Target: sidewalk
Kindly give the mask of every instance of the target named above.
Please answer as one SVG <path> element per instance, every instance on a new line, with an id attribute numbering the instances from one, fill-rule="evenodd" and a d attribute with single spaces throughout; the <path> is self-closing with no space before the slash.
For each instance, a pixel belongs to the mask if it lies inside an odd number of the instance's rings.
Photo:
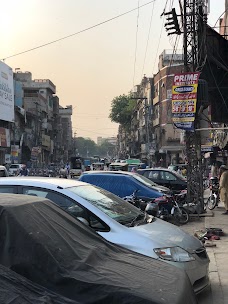
<path id="1" fill-rule="evenodd" d="M 205 218 L 205 227 L 212 227 L 221 228 L 225 235 L 220 237 L 222 238 L 217 241 L 212 241 L 217 245 L 215 247 L 206 248 L 210 259 L 210 264 L 209 271 L 211 284 L 212 296 L 213 304 L 223 304 L 228 303 L 228 215 L 221 215 L 225 210 L 223 205 L 221 204 L 213 210 L 214 216 Z"/>
<path id="2" fill-rule="evenodd" d="M 216 244 L 216 247 L 207 247 L 207 251 L 210 259 L 209 272 L 210 279 L 211 285 L 211 290 L 204 291 L 199 297 L 199 304 L 228 304 L 228 215 L 221 215 L 225 210 L 223 204 L 219 203 L 221 204 L 212 211 L 208 210 L 208 211 L 205 217 L 200 217 L 200 219 L 191 219 L 189 223 L 180 227 L 184 230 L 194 236 L 194 231 L 212 227 L 217 228 L 221 228 L 225 235 L 220 237 L 222 239 L 212 242 Z"/>

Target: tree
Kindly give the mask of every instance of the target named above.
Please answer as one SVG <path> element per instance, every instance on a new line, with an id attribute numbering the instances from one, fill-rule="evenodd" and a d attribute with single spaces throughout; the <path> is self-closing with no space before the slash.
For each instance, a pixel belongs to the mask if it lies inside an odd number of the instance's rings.
<path id="1" fill-rule="evenodd" d="M 111 103 L 111 112 L 109 116 L 109 117 L 111 120 L 112 121 L 121 124 L 125 129 L 129 129 L 132 115 L 133 110 L 136 104 L 136 100 L 131 99 L 131 97 L 127 95 L 121 95 L 119 96 L 114 98 Z"/>
<path id="2" fill-rule="evenodd" d="M 97 147 L 96 143 L 92 140 L 83 138 L 84 137 L 78 137 L 74 140 L 76 140 L 76 148 L 78 155 L 82 156 L 80 157 L 85 157 L 92 156 L 97 154 Z"/>
<path id="3" fill-rule="evenodd" d="M 98 154 L 103 158 L 107 157 L 108 156 L 112 158 L 114 157 L 115 153 L 115 145 L 112 144 L 106 140 L 104 142 L 103 141 L 99 147 L 98 145 Z"/>

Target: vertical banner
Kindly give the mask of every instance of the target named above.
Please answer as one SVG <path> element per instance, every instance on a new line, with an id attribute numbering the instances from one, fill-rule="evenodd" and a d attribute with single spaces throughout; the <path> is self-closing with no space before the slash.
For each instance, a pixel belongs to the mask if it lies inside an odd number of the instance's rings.
<path id="1" fill-rule="evenodd" d="M 172 118 L 174 123 L 176 127 L 185 130 L 194 130 L 194 123 L 196 110 L 197 94 L 198 82 L 200 74 L 199 72 L 193 72 L 191 73 L 175 74 L 172 89 Z"/>
<path id="2" fill-rule="evenodd" d="M 0 116 L 0 120 L 4 120 L 6 121 L 13 122 L 14 120 L 14 90 L 13 77 L 13 73 L 12 68 L 5 64 L 4 62 L 0 61 L 0 109 L 1 107 Z"/>

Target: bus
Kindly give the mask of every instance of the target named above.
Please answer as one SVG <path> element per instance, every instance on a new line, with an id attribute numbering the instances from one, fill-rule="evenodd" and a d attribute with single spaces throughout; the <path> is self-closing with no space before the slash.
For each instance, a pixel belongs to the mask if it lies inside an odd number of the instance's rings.
<path id="1" fill-rule="evenodd" d="M 79 156 L 75 156 L 70 158 L 70 176 L 71 178 L 80 176 L 82 172 L 83 172 L 85 168 L 84 167 L 84 158 L 83 158 Z"/>

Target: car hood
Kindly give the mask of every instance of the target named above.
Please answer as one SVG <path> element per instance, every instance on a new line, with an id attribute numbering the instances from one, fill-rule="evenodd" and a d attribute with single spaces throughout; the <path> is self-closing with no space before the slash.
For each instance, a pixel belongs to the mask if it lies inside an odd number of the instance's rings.
<path id="1" fill-rule="evenodd" d="M 190 235 L 174 225 L 159 219 L 154 218 L 152 223 L 148 223 L 143 225 L 135 226 L 131 228 L 135 232 L 141 234 L 145 237 L 150 237 L 156 247 L 171 247 L 178 246 L 186 250 L 190 253 L 192 253 L 198 248 L 202 247 L 202 243 L 195 237 Z"/>
<path id="2" fill-rule="evenodd" d="M 166 194 L 167 194 L 171 193 L 170 189 L 166 187 L 162 186 L 158 185 L 160 186 L 154 186 L 153 184 L 152 188 L 153 186 L 153 189 L 159 192 L 161 192 L 161 191 Z"/>

